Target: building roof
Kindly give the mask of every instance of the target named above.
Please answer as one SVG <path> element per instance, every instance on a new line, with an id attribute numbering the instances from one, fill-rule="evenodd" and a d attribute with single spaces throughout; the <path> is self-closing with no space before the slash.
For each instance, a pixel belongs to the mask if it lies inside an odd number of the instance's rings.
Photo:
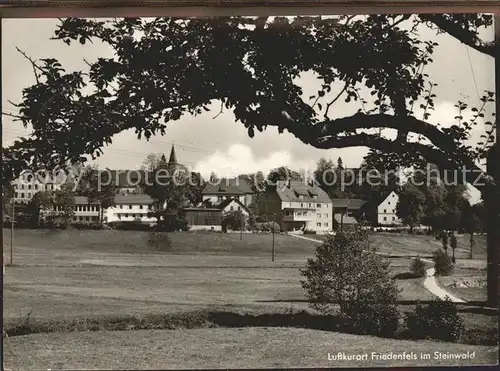
<path id="1" fill-rule="evenodd" d="M 222 201 L 222 202 L 215 206 L 218 206 L 216 207 L 222 210 L 226 207 L 233 202 L 235 202 L 242 208 L 246 211 L 248 212 L 249 211 L 247 207 L 240 201 L 236 198 L 229 198 Z"/>
<path id="2" fill-rule="evenodd" d="M 213 208 L 191 207 L 187 207 L 189 208 L 184 208 L 181 210 L 188 211 L 202 211 L 200 212 L 207 211 L 214 211 L 221 212 L 223 211 L 219 208 Z"/>
<path id="3" fill-rule="evenodd" d="M 148 205 L 153 203 L 153 199 L 149 196 L 145 194 L 126 194 L 122 195 L 116 195 L 115 198 L 115 204 L 119 205 L 122 204 L 148 204 Z"/>
<path id="4" fill-rule="evenodd" d="M 99 201 L 95 200 L 91 202 L 89 202 L 89 198 L 85 196 L 76 196 L 74 197 L 75 201 L 75 205 L 84 205 L 95 204 L 99 204 Z"/>
<path id="5" fill-rule="evenodd" d="M 335 214 L 334 217 L 335 222 L 336 222 L 339 224 L 343 223 L 345 225 L 349 224 L 353 225 L 358 224 L 357 220 L 353 217 L 346 215 L 343 216 L 343 219 L 340 214 Z"/>
<path id="6" fill-rule="evenodd" d="M 285 202 L 295 202 L 312 201 L 317 202 L 330 203 L 331 201 L 327 193 L 318 186 L 314 184 L 308 183 L 305 181 L 291 181 L 288 183 L 284 181 L 278 181 L 276 187 L 276 191 L 281 200 Z M 299 196 L 303 196 L 303 198 L 299 198 Z"/>
<path id="7" fill-rule="evenodd" d="M 213 194 L 214 195 L 224 194 L 233 195 L 238 195 L 251 194 L 253 193 L 248 183 L 245 179 L 241 177 L 235 178 L 223 178 L 215 182 L 208 181 L 202 193 L 205 195 Z"/>
<path id="8" fill-rule="evenodd" d="M 347 208 L 353 210 L 359 210 L 366 202 L 366 201 L 359 199 L 336 198 L 331 200 L 333 205 L 333 208 Z"/>

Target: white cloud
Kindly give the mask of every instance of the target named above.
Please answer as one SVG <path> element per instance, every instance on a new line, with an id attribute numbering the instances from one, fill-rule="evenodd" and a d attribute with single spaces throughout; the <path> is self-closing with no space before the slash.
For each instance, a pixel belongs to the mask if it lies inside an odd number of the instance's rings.
<path id="1" fill-rule="evenodd" d="M 272 169 L 282 166 L 287 166 L 294 170 L 307 169 L 312 169 L 315 165 L 315 161 L 302 161 L 294 158 L 290 152 L 286 151 L 279 151 L 273 152 L 264 157 L 256 157 L 250 147 L 242 144 L 235 144 L 228 147 L 226 151 L 217 151 L 212 155 L 197 162 L 194 167 L 194 170 L 201 173 L 206 178 L 213 172 L 222 177 L 233 177 L 243 173 L 254 173 L 261 170 L 266 176 Z"/>

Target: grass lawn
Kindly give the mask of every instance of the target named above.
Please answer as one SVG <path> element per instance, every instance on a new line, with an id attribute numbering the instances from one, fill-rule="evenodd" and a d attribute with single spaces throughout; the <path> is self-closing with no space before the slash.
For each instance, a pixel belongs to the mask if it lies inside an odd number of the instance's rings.
<path id="1" fill-rule="evenodd" d="M 143 369 L 244 368 L 341 367 L 402 366 L 414 366 L 474 364 L 495 364 L 497 359 L 497 347 L 484 347 L 424 341 L 411 341 L 384 339 L 367 336 L 360 336 L 305 329 L 259 327 L 261 328 L 216 328 L 191 330 L 90 332 L 84 333 L 38 334 L 9 338 L 5 350 L 6 364 L 16 369 L 64 369 Z M 387 361 L 371 359 L 371 351 L 382 353 L 393 353 L 414 352 L 415 354 L 440 352 L 445 353 L 458 353 L 475 352 L 475 358 L 465 361 L 447 360 Z M 368 353 L 367 361 L 328 361 L 328 353 L 335 354 L 342 351 L 350 355 L 361 355 Z"/>
<path id="2" fill-rule="evenodd" d="M 160 251 L 149 245 L 150 232 L 133 231 L 51 231 L 17 230 L 15 234 L 14 265 L 7 267 L 4 279 L 4 322 L 6 328 L 27 319 L 34 322 L 59 321 L 111 316 L 136 316 L 188 312 L 200 309 L 236 313 L 278 313 L 307 309 L 299 272 L 308 257 L 313 257 L 317 243 L 285 235 L 275 235 L 276 261 L 271 261 L 272 236 L 263 234 L 244 234 L 241 241 L 239 234 L 204 233 L 171 233 L 172 251 Z M 370 349 L 371 342 L 386 342 L 388 350 L 397 349 L 403 340 L 383 339 L 312 330 L 275 327 L 271 330 L 252 328 L 238 329 L 234 328 L 149 331 L 35 334 L 9 337 L 6 354 L 8 367 L 56 368 L 59 363 L 66 368 L 147 367 L 218 367 L 224 362 L 224 367 L 297 367 L 311 365 L 336 366 L 325 360 L 327 351 L 354 350 L 358 343 Z M 417 300 L 426 301 L 435 299 L 422 285 L 422 278 L 398 279 L 402 312 L 412 309 Z M 376 236 L 380 250 L 424 254 L 428 242 L 425 236 L 411 236 L 413 243 L 392 236 Z M 496 328 L 496 317 L 489 314 L 471 312 L 465 305 L 463 316 L 467 323 L 487 329 Z M 411 261 L 407 258 L 391 258 L 391 272 L 395 274 L 407 272 Z M 435 350 L 439 343 L 415 342 L 400 349 L 410 350 L 420 346 Z M 4 228 L 4 250 L 8 259 L 10 236 Z M 443 344 L 444 349 L 462 349 L 463 345 Z M 263 348 L 268 340 L 274 350 L 266 352 Z M 78 355 L 71 350 L 79 349 Z"/>

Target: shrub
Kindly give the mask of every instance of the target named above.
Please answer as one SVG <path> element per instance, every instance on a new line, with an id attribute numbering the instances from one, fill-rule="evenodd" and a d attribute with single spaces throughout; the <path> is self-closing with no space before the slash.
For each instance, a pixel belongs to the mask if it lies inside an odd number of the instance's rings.
<path id="1" fill-rule="evenodd" d="M 255 230 L 261 232 L 272 232 L 274 228 L 274 233 L 280 233 L 281 229 L 279 224 L 275 222 L 264 222 L 262 223 L 256 223 L 255 226 Z"/>
<path id="2" fill-rule="evenodd" d="M 417 257 L 413 259 L 410 267 L 410 271 L 416 276 L 414 277 L 422 277 L 426 275 L 426 269 L 425 263 L 419 258 L 421 257 Z"/>
<path id="3" fill-rule="evenodd" d="M 160 251 L 171 251 L 172 247 L 172 242 L 168 234 L 169 233 L 161 232 L 152 232 L 149 237 L 149 238 L 148 242 L 150 246 Z"/>
<path id="4" fill-rule="evenodd" d="M 313 230 L 306 229 L 305 231 L 304 229 L 304 234 L 317 234 L 317 232 Z"/>
<path id="5" fill-rule="evenodd" d="M 459 315 L 457 305 L 449 300 L 448 296 L 445 301 L 439 301 L 433 302 L 424 307 L 418 303 L 414 312 L 409 312 L 405 314 L 405 325 L 411 333 L 413 337 L 423 339 L 431 339 L 458 342 L 464 332 L 464 326 L 462 320 Z"/>
<path id="6" fill-rule="evenodd" d="M 368 240 L 367 231 L 357 230 L 345 232 L 341 235 L 334 236 L 328 235 L 324 243 L 316 248 L 315 259 L 308 259 L 306 266 L 300 273 L 306 278 L 301 283 L 310 301 L 311 307 L 325 314 L 329 313 L 338 306 L 340 314 L 351 327 L 357 332 L 389 336 L 397 330 L 399 319 L 399 312 L 397 308 L 397 301 L 399 290 L 395 281 L 390 277 L 389 264 L 383 257 L 375 253 L 376 249 L 372 248 Z"/>
<path id="7" fill-rule="evenodd" d="M 449 275 L 453 272 L 453 268 L 454 268 L 451 260 L 447 253 L 444 250 L 438 249 L 433 252 L 433 257 L 435 272 L 435 274 L 441 276 L 445 276 Z"/>

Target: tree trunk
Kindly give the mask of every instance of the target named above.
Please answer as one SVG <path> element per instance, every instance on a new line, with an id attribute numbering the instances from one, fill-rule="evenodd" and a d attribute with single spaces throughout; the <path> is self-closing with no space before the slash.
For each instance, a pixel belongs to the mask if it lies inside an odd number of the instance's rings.
<path id="1" fill-rule="evenodd" d="M 473 255 L 473 247 L 475 242 L 474 239 L 474 232 L 471 232 L 470 235 L 470 246 L 469 259 L 471 259 L 472 261 Z"/>

